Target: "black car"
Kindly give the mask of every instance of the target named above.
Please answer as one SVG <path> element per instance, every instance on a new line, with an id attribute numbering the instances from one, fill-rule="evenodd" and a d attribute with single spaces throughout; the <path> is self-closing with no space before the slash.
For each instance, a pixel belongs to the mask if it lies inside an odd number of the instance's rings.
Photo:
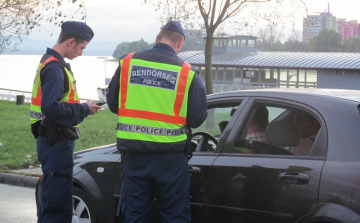
<path id="1" fill-rule="evenodd" d="M 316 89 L 262 89 L 220 93 L 208 96 L 208 117 L 204 124 L 193 131 L 192 139 L 193 145 L 193 156 L 189 161 L 189 168 L 191 176 L 191 189 L 192 222 L 241 222 L 250 223 L 293 222 L 360 223 L 360 91 Z M 115 145 L 109 145 L 75 153 L 74 182 L 74 214 L 83 222 L 101 222 L 108 223 L 117 221 L 116 212 L 120 189 L 120 154 Z M 299 113 L 305 113 L 318 123 L 319 128 L 313 139 L 312 145 L 306 153 L 294 153 L 292 149 L 301 141 L 295 115 Z M 266 107 L 269 116 L 264 141 L 246 139 L 246 133 L 255 111 L 260 107 Z M 37 202 L 40 202 L 41 180 L 37 187 Z M 160 222 L 155 207 L 152 222 Z"/>

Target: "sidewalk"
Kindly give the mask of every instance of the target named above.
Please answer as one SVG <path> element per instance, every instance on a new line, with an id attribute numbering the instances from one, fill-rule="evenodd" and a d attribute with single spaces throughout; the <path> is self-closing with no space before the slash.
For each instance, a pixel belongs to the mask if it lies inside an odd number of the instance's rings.
<path id="1" fill-rule="evenodd" d="M 39 178 L 42 174 L 41 167 L 34 167 L 32 168 L 20 169 L 14 170 L 10 170 L 6 172 L 0 172 L 0 183 L 13 185 L 16 186 L 20 186 L 31 187 L 35 188 Z"/>

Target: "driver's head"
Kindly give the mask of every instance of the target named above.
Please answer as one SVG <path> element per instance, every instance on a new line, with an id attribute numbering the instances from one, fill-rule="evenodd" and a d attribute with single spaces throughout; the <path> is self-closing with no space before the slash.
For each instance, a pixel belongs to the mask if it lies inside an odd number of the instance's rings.
<path id="1" fill-rule="evenodd" d="M 259 132 L 265 132 L 266 130 L 266 128 L 269 123 L 268 117 L 269 115 L 268 109 L 264 106 L 261 106 L 257 108 L 251 120 L 248 128 L 247 133 L 248 134 Z"/>

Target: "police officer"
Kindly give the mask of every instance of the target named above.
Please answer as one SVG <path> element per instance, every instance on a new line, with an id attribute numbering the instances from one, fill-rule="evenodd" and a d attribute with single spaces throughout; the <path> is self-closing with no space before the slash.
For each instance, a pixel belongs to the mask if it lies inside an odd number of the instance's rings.
<path id="1" fill-rule="evenodd" d="M 169 21 L 161 30 L 156 39 L 156 43 L 152 49 L 126 55 L 120 59 L 120 64 L 112 78 L 107 96 L 107 100 L 110 110 L 118 115 L 117 147 L 121 151 L 125 151 L 123 167 L 124 175 L 124 189 L 121 209 L 122 213 L 122 222 L 148 222 L 151 207 L 156 196 L 158 208 L 164 222 L 191 222 L 189 185 L 190 179 L 187 157 L 185 151 L 187 136 L 185 132 L 185 125 L 194 128 L 201 126 L 207 116 L 206 92 L 197 70 L 186 62 L 177 56 L 185 39 L 184 31 L 178 22 Z"/>
<path id="2" fill-rule="evenodd" d="M 90 100 L 85 103 L 80 103 L 78 94 L 76 90 L 76 83 L 69 64 L 65 62 L 64 58 L 73 59 L 81 55 L 83 51 L 94 35 L 92 29 L 84 23 L 72 21 L 62 23 L 62 30 L 58 40 L 52 49 L 48 48 L 45 55 L 44 54 L 38 67 L 34 83 L 30 111 L 31 128 L 33 134 L 37 140 L 37 146 L 38 158 L 42 166 L 43 177 L 42 194 L 42 200 L 38 215 L 38 222 L 45 223 L 58 222 L 70 223 L 72 219 L 72 185 L 74 140 L 79 138 L 78 126 L 87 115 L 92 115 L 97 112 L 101 107 L 91 103 Z"/>

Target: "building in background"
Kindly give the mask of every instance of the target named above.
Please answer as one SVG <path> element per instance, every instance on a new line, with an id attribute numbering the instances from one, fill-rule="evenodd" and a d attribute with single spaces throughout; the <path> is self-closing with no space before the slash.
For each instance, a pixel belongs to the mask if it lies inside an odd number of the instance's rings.
<path id="1" fill-rule="evenodd" d="M 331 14 L 330 11 L 330 6 L 328 3 L 328 11 L 326 12 L 320 13 L 320 15 L 308 15 L 306 19 L 305 17 L 303 20 L 303 41 L 307 43 L 308 43 L 310 39 L 318 35 L 322 29 L 327 28 L 325 29 L 331 30 L 338 31 L 337 26 L 336 17 Z"/>
<path id="2" fill-rule="evenodd" d="M 328 11 L 320 14 L 321 15 L 309 15 L 303 19 L 303 41 L 309 44 L 309 40 L 319 34 L 321 30 L 325 28 L 329 30 L 333 30 L 337 32 L 342 35 L 343 39 L 353 38 L 357 38 L 360 34 L 360 23 L 357 22 L 357 20 L 352 20 L 348 21 L 344 18 L 340 18 L 338 19 L 330 13 L 330 4 L 328 4 Z"/>
<path id="3" fill-rule="evenodd" d="M 339 33 L 342 35 L 343 39 L 351 38 L 355 38 L 359 36 L 359 28 L 360 24 L 357 23 L 357 20 L 354 20 L 346 21 L 345 17 L 337 20 L 338 33 Z"/>
<path id="4" fill-rule="evenodd" d="M 250 36 L 236 35 L 238 36 L 228 36 L 214 37 L 212 55 L 212 71 L 213 93 L 228 91 L 261 88 L 321 88 L 344 89 L 359 89 L 360 83 L 360 53 L 316 52 L 267 52 L 259 51 L 257 47 L 258 42 L 256 37 Z M 201 78 L 205 83 L 205 55 L 204 51 L 186 51 L 179 54 L 179 57 L 185 60 L 198 69 Z"/>

